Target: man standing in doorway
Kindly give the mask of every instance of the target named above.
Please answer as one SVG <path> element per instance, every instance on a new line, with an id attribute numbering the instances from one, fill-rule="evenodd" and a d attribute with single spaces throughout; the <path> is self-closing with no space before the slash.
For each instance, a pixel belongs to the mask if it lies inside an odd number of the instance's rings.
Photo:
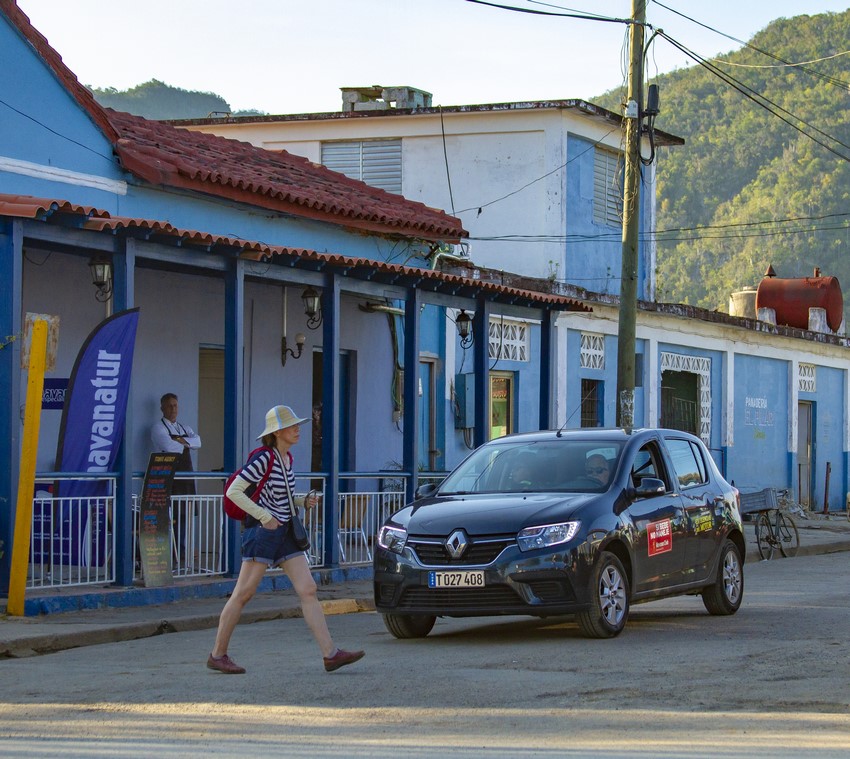
<path id="1" fill-rule="evenodd" d="M 194 470 L 190 451 L 201 448 L 201 439 L 191 428 L 177 421 L 178 409 L 178 396 L 173 393 L 166 393 L 161 397 L 160 406 L 163 417 L 152 426 L 151 437 L 155 452 L 168 452 L 180 454 L 175 469 L 179 472 L 190 472 Z M 186 536 L 191 526 L 193 510 L 186 505 L 178 502 L 175 506 L 172 516 L 180 554 L 186 552 Z M 195 483 L 193 479 L 183 479 L 175 478 L 172 489 L 172 496 L 191 496 L 195 494 Z"/>

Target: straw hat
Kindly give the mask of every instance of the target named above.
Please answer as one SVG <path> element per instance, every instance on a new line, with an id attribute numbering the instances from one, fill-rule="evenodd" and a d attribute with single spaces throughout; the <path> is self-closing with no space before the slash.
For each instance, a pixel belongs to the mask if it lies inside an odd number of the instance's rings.
<path id="1" fill-rule="evenodd" d="M 301 424 L 309 420 L 302 418 L 298 418 L 289 406 L 279 405 L 270 409 L 265 416 L 265 428 L 261 434 L 257 437 L 258 440 L 267 435 L 279 430 L 285 429 L 292 426 Z"/>

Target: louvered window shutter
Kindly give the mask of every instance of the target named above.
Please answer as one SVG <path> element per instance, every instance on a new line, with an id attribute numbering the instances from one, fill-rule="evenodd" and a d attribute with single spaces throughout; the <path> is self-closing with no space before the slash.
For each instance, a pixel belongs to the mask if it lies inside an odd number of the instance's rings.
<path id="1" fill-rule="evenodd" d="M 326 142 L 322 144 L 322 163 L 329 168 L 352 178 L 362 180 L 367 184 L 397 194 L 402 193 L 402 147 L 401 140 L 377 140 L 371 141 Z"/>
<path id="2" fill-rule="evenodd" d="M 594 185 L 593 220 L 598 223 L 614 226 L 622 226 L 622 174 L 620 166 L 620 155 L 612 151 L 596 148 L 594 159 Z"/>

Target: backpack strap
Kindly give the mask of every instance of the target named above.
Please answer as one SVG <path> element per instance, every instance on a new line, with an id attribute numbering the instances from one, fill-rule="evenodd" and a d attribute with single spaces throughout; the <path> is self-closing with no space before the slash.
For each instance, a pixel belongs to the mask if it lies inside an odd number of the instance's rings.
<path id="1" fill-rule="evenodd" d="M 259 496 L 266 484 L 269 478 L 273 468 L 275 453 L 274 449 L 268 446 L 263 446 L 260 450 L 267 450 L 270 454 L 268 468 L 258 483 L 254 491 L 255 501 L 259 502 Z"/>

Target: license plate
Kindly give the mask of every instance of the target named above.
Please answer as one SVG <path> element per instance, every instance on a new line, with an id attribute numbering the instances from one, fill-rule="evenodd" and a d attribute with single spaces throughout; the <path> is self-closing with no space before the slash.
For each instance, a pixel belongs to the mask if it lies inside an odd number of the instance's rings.
<path id="1" fill-rule="evenodd" d="M 484 587 L 485 583 L 483 570 L 477 571 L 432 571 L 428 573 L 428 588 L 434 588 L 465 587 Z"/>

